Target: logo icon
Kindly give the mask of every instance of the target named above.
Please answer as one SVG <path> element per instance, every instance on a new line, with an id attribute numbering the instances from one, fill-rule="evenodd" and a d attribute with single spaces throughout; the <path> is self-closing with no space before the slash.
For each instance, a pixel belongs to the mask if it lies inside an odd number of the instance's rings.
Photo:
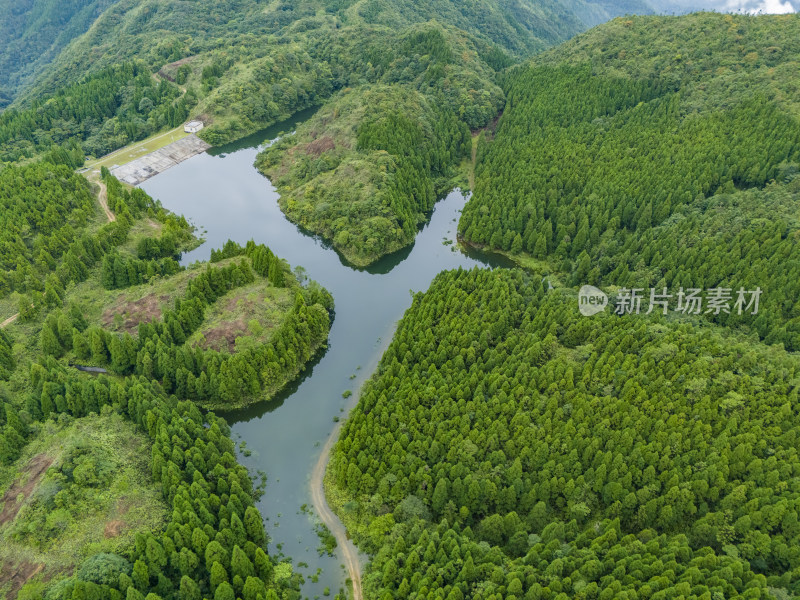
<path id="1" fill-rule="evenodd" d="M 591 316 L 604 311 L 608 303 L 608 296 L 602 290 L 590 285 L 585 285 L 580 288 L 578 297 L 580 313 L 585 316 Z"/>

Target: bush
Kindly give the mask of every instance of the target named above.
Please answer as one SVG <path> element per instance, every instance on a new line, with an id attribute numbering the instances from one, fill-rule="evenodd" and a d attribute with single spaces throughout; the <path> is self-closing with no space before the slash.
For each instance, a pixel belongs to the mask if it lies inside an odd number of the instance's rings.
<path id="1" fill-rule="evenodd" d="M 122 573 L 130 575 L 132 568 L 130 562 L 123 557 L 118 555 L 105 553 L 101 553 L 90 557 L 84 561 L 78 570 L 77 575 L 78 579 L 84 581 L 91 582 L 103 585 L 116 586 Z"/>

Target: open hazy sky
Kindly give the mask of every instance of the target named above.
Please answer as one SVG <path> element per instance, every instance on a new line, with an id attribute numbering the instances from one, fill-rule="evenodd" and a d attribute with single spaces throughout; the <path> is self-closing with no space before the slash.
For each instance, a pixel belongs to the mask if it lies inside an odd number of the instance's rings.
<path id="1" fill-rule="evenodd" d="M 697 10 L 701 9 L 722 11 L 761 12 L 778 14 L 796 12 L 800 9 L 800 0 L 671 0 L 665 1 L 652 3 L 656 5 L 661 5 L 668 4 L 680 7 L 686 10 Z"/>

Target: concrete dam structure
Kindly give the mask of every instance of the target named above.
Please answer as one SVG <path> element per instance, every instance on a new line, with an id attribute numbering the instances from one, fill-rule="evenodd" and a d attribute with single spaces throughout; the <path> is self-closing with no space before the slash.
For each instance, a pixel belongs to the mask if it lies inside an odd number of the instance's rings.
<path id="1" fill-rule="evenodd" d="M 115 166 L 110 169 L 112 175 L 121 181 L 130 185 L 135 186 L 156 175 L 195 155 L 205 152 L 211 145 L 192 134 L 121 166 Z"/>

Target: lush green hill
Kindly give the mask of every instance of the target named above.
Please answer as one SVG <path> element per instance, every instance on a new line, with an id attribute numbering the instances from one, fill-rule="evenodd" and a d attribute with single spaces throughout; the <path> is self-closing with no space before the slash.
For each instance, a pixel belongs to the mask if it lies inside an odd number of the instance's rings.
<path id="1" fill-rule="evenodd" d="M 361 28 L 346 28 L 337 39 L 323 40 L 313 51 L 349 59 L 335 76 L 348 86 L 293 135 L 264 151 L 257 164 L 281 190 L 281 209 L 293 220 L 333 241 L 334 246 L 350 261 L 361 266 L 412 242 L 418 227 L 442 190 L 449 189 L 456 165 L 471 152 L 470 130 L 485 125 L 496 115 L 503 101 L 501 89 L 493 83 L 495 72 L 486 62 L 485 45 L 476 44 L 462 32 L 432 22 L 412 27 L 396 35 L 383 28 L 370 30 L 366 37 Z"/>
<path id="2" fill-rule="evenodd" d="M 366 598 L 442 597 L 451 599 L 682 598 L 788 598 L 800 591 L 798 440 L 800 425 L 796 409 L 799 357 L 685 318 L 604 314 L 590 319 L 579 314 L 575 293 L 545 290 L 540 277 L 529 278 L 517 270 L 442 272 L 426 293 L 417 294 L 335 446 L 328 474 L 328 492 L 359 545 L 373 556 L 364 579 Z"/>
<path id="3" fill-rule="evenodd" d="M 18 309 L 20 314 L 0 331 L 0 536 L 0 595 L 59 600 L 94 598 L 149 600 L 200 597 L 296 600 L 300 583 L 288 562 L 279 567 L 267 555 L 263 520 L 253 504 L 255 495 L 248 471 L 238 464 L 225 420 L 200 412 L 197 405 L 228 409 L 271 397 L 298 374 L 328 338 L 333 298 L 314 282 L 299 283 L 286 263 L 264 246 L 249 242 L 245 248 L 231 242 L 212 254 L 211 263 L 184 268 L 174 259 L 194 239 L 186 220 L 167 212 L 141 190 L 127 188 L 106 173 L 99 185 L 115 220 L 109 218 L 95 201 L 93 186 L 67 166 L 36 162 L 0 170 L 3 263 L 0 270 L 0 306 L 5 318 Z M 97 366 L 102 374 L 80 372 L 72 364 Z"/>
<path id="4" fill-rule="evenodd" d="M 465 209 L 458 227 L 466 240 L 544 261 L 545 269 L 563 272 L 571 282 L 638 287 L 695 283 L 728 287 L 769 282 L 774 309 L 754 325 L 763 336 L 797 350 L 796 261 L 782 260 L 768 273 L 750 253 L 760 238 L 775 234 L 788 251 L 798 231 L 794 217 L 772 223 L 754 220 L 752 209 L 760 203 L 776 204 L 775 194 L 731 202 L 726 195 L 738 190 L 760 190 L 773 178 L 786 183 L 800 161 L 800 107 L 796 76 L 800 51 L 800 16 L 748 17 L 705 13 L 682 17 L 644 17 L 614 20 L 512 71 L 504 82 L 508 100 L 493 141 L 480 144 L 474 196 Z M 682 244 L 667 243 L 684 215 L 700 228 L 696 215 L 701 205 L 727 204 L 726 216 L 709 223 L 704 233 L 720 241 L 732 232 L 725 224 L 743 219 L 755 228 L 726 244 L 729 253 L 703 277 L 690 269 L 702 259 L 684 252 Z M 788 191 L 779 214 L 790 213 L 796 194 Z M 678 236 L 684 243 L 697 240 L 698 232 L 685 230 Z M 673 225 L 652 232 L 671 218 Z M 742 259 L 731 262 L 730 252 Z"/>
<path id="5" fill-rule="evenodd" d="M 47 97 L 34 100 L 29 107 L 10 108 L 0 114 L 0 161 L 15 161 L 47 153 L 50 159 L 75 167 L 83 166 L 85 155 L 98 157 L 127 144 L 144 138 L 166 127 L 175 127 L 183 123 L 197 100 L 193 93 L 182 94 L 178 87 L 168 81 L 154 78 L 141 61 L 110 67 L 97 71 Z"/>
<path id="6" fill-rule="evenodd" d="M 796 177 L 796 168 L 785 167 L 778 175 L 779 183 L 773 183 L 764 188 L 718 194 L 706 200 L 695 202 L 641 235 L 629 235 L 621 247 L 609 241 L 600 243 L 599 253 L 610 256 L 613 251 L 614 270 L 602 275 L 608 261 L 601 259 L 596 267 L 586 254 L 578 259 L 570 283 L 577 286 L 587 283 L 594 285 L 614 285 L 649 288 L 662 290 L 730 288 L 735 299 L 738 288 L 749 290 L 762 289 L 761 307 L 757 314 L 732 312 L 705 315 L 716 323 L 753 329 L 768 343 L 782 343 L 788 350 L 800 350 L 800 252 L 800 225 L 797 208 L 800 203 L 800 177 Z"/>
<path id="7" fill-rule="evenodd" d="M 0 5 L 0 38 L 3 42 L 0 52 L 0 109 L 13 100 L 18 89 L 25 89 L 28 83 L 43 69 L 58 56 L 61 51 L 72 40 L 87 31 L 100 14 L 117 0 L 24 0 L 17 2 L 5 2 Z"/>
<path id="8" fill-rule="evenodd" d="M 616 1 L 610 0 L 593 1 L 577 0 L 562 0 L 562 4 L 572 12 L 588 27 L 592 27 L 610 20 L 618 16 L 633 14 L 649 14 L 653 12 L 651 2 L 644 2 L 637 0 L 620 0 Z"/>
<path id="9" fill-rule="evenodd" d="M 539 0 L 521 0 L 511 3 L 489 0 L 466 3 L 454 0 L 438 0 L 423 3 L 406 0 L 277 0 L 270 2 L 255 0 L 226 0 L 219 2 L 207 0 L 120 0 L 101 15 L 88 33 L 75 41 L 51 66 L 41 69 L 42 73 L 24 95 L 28 98 L 47 90 L 52 91 L 84 74 L 87 65 L 96 68 L 135 58 L 143 59 L 156 69 L 169 62 L 219 48 L 244 47 L 252 48 L 276 41 L 275 37 L 299 37 L 311 31 L 319 32 L 349 25 L 384 25 L 396 30 L 434 19 L 456 27 L 519 56 L 529 54 L 565 40 L 598 21 L 629 12 L 646 13 L 652 10 L 645 1 L 631 0 L 619 6 L 606 2 Z M 591 14 L 591 18 L 580 18 L 575 12 Z"/>
<path id="10" fill-rule="evenodd" d="M 81 419 L 52 420 L 34 432 L 16 462 L 0 469 L 0 502 L 13 505 L 0 522 L 0 588 L 7 599 L 16 593 L 24 582 L 8 576 L 17 566 L 24 574 L 26 565 L 41 565 L 41 579 L 58 579 L 73 572 L 84 562 L 81 572 L 108 581 L 119 574 L 118 568 L 130 574 L 131 564 L 122 556 L 135 546 L 135 538 L 163 528 L 167 519 L 167 507 L 159 488 L 152 479 L 149 458 L 152 452 L 152 442 L 128 420 L 110 410 L 101 416 L 94 415 Z M 37 582 L 32 588 L 41 591 L 46 586 Z M 9 410 L 9 420 L 17 422 Z"/>
<path id="11" fill-rule="evenodd" d="M 800 340 L 798 221 L 800 134 L 797 87 L 799 18 L 700 14 L 682 18 L 626 18 L 613 21 L 509 71 L 499 79 L 507 96 L 501 121 L 480 135 L 475 191 L 462 216 L 459 230 L 469 242 L 496 248 L 533 267 L 534 275 L 499 270 L 443 273 L 411 305 L 336 445 L 327 478 L 328 495 L 360 547 L 372 556 L 363 582 L 368 597 L 542 598 L 791 598 L 800 593 L 797 469 L 797 389 Z M 619 287 L 763 289 L 759 315 L 667 313 L 581 316 L 574 287 L 588 282 L 617 293 Z M 546 291 L 542 271 L 571 286 Z"/>
<path id="12" fill-rule="evenodd" d="M 571 37 L 589 25 L 623 11 L 650 12 L 647 4 L 634 1 L 615 10 L 601 3 L 582 3 L 574 10 L 591 15 L 583 20 L 571 9 L 554 0 L 523 0 L 509 5 L 493 0 L 465 4 L 449 0 L 426 3 L 379 0 L 360 1 L 310 0 L 265 3 L 258 0 L 227 0 L 223 2 L 172 0 L 120 0 L 103 12 L 87 33 L 74 40 L 51 64 L 30 66 L 32 74 L 18 90 L 22 106 L 53 93 L 94 71 L 125 62 L 142 61 L 154 72 L 159 71 L 170 80 L 177 78 L 194 93 L 189 98 L 200 101 L 195 111 L 213 125 L 205 134 L 215 143 L 242 136 L 301 109 L 320 103 L 340 86 L 342 72 L 351 79 L 355 72 L 350 57 L 335 53 L 343 38 L 372 35 L 374 29 L 396 33 L 419 23 L 435 20 L 468 33 L 483 49 L 484 56 L 496 67 L 508 65 L 510 56 L 525 56 Z M 370 62 L 386 64 L 393 51 L 388 40 L 373 46 Z"/>
<path id="13" fill-rule="evenodd" d="M 13 161 L 47 151 L 76 167 L 83 152 L 95 157 L 181 122 L 188 116 L 200 116 L 206 125 L 200 136 L 212 144 L 224 143 L 261 129 L 299 110 L 321 104 L 339 90 L 353 89 L 349 96 L 338 95 L 325 114 L 346 115 L 346 121 L 318 118 L 302 128 L 295 142 L 305 147 L 318 137 L 333 140 L 337 152 L 322 148 L 311 157 L 293 165 L 290 141 L 273 148 L 261 168 L 275 176 L 283 195 L 283 207 L 291 218 L 326 237 L 351 261 L 362 266 L 410 243 L 439 193 L 451 186 L 456 166 L 471 153 L 466 132 L 485 126 L 498 114 L 504 100 L 495 75 L 518 58 L 552 45 L 617 11 L 649 9 L 634 2 L 613 8 L 602 3 L 573 3 L 584 19 L 556 1 L 504 3 L 488 0 L 468 4 L 446 0 L 427 3 L 377 0 L 346 2 L 314 0 L 264 3 L 255 0 L 193 1 L 122 0 L 111 7 L 46 70 L 16 106 L 0 116 L 0 158 Z M 377 92 L 385 109 L 395 99 L 390 120 L 372 110 L 362 110 Z M 353 174 L 364 186 L 352 189 L 343 179 Z M 391 120 L 408 124 L 394 130 L 386 124 Z"/>

